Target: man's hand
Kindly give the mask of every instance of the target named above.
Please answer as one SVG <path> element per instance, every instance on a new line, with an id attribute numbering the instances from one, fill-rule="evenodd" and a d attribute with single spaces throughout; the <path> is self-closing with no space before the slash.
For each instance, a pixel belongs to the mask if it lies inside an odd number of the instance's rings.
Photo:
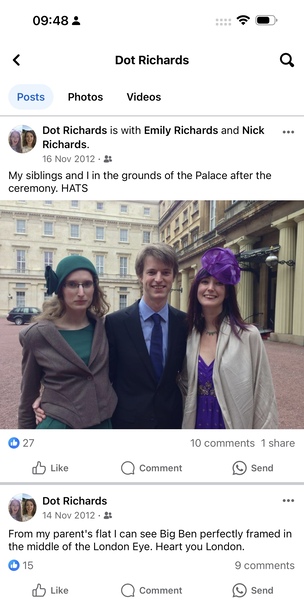
<path id="1" fill-rule="evenodd" d="M 33 403 L 32 407 L 34 411 L 36 419 L 36 425 L 40 424 L 46 417 L 45 413 L 41 407 L 40 409 L 41 398 L 39 398 Z"/>

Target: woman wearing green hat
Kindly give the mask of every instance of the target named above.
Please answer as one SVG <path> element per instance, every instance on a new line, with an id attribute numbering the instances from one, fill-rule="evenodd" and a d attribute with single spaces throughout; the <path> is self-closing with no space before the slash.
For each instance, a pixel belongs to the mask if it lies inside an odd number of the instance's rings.
<path id="1" fill-rule="evenodd" d="M 104 316 L 108 309 L 104 294 L 100 287 L 96 270 L 92 262 L 82 256 L 72 255 L 60 261 L 55 272 L 48 266 L 46 270 L 47 290 L 50 295 L 55 291 L 55 295 L 44 303 L 42 314 L 28 327 L 20 332 L 19 339 L 23 348 L 21 398 L 19 410 L 19 428 L 35 428 L 36 424 L 32 405 L 41 395 L 41 407 L 47 417 L 36 427 L 51 429 L 111 428 L 111 417 L 117 404 L 117 398 L 109 379 L 108 370 L 108 344 L 104 327 Z"/>

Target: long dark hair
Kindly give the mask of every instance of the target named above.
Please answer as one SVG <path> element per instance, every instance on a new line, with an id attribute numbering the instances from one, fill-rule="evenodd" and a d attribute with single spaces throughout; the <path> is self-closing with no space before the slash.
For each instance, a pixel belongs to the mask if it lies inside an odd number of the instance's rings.
<path id="1" fill-rule="evenodd" d="M 27 498 L 25 499 L 23 498 L 22 514 L 25 515 L 27 515 L 27 510 L 26 508 L 27 502 L 31 502 L 33 504 L 33 508 L 32 515 L 33 517 L 35 515 L 37 508 L 35 500 L 32 498 Z"/>
<path id="2" fill-rule="evenodd" d="M 36 133 L 32 130 L 23 130 L 23 139 L 22 146 L 24 147 L 28 146 L 28 143 L 26 139 L 26 135 L 29 133 L 31 133 L 33 136 L 33 142 L 31 148 L 34 148 L 36 144 L 37 139 L 36 137 Z"/>
<path id="3" fill-rule="evenodd" d="M 240 339 L 240 331 L 248 329 L 248 324 L 242 319 L 236 296 L 235 285 L 225 285 L 226 295 L 225 299 L 224 299 L 222 312 L 218 315 L 216 323 L 216 329 L 218 333 L 225 317 L 229 319 L 232 331 Z M 187 315 L 188 331 L 190 335 L 193 329 L 193 328 L 200 334 L 205 330 L 205 319 L 202 313 L 202 307 L 197 298 L 198 287 L 203 278 L 212 276 L 205 270 L 201 269 L 195 278 L 190 289 Z"/>

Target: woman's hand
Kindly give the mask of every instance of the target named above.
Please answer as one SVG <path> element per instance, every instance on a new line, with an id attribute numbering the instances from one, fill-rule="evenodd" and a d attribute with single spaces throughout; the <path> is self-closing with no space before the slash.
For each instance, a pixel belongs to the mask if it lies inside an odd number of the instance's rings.
<path id="1" fill-rule="evenodd" d="M 39 398 L 33 403 L 32 407 L 34 411 L 36 419 L 36 425 L 40 424 L 46 417 L 45 413 L 41 407 L 40 409 L 41 398 Z"/>

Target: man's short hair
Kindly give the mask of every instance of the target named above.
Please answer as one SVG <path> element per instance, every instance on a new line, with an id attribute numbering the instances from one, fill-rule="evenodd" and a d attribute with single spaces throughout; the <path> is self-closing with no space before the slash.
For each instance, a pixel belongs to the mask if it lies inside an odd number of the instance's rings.
<path id="1" fill-rule="evenodd" d="M 173 269 L 174 278 L 177 276 L 178 270 L 178 262 L 175 250 L 167 244 L 163 243 L 157 243 L 153 244 L 144 246 L 137 256 L 135 263 L 135 270 L 138 277 L 141 278 L 143 275 L 145 259 L 150 256 L 163 263 L 167 266 Z"/>

